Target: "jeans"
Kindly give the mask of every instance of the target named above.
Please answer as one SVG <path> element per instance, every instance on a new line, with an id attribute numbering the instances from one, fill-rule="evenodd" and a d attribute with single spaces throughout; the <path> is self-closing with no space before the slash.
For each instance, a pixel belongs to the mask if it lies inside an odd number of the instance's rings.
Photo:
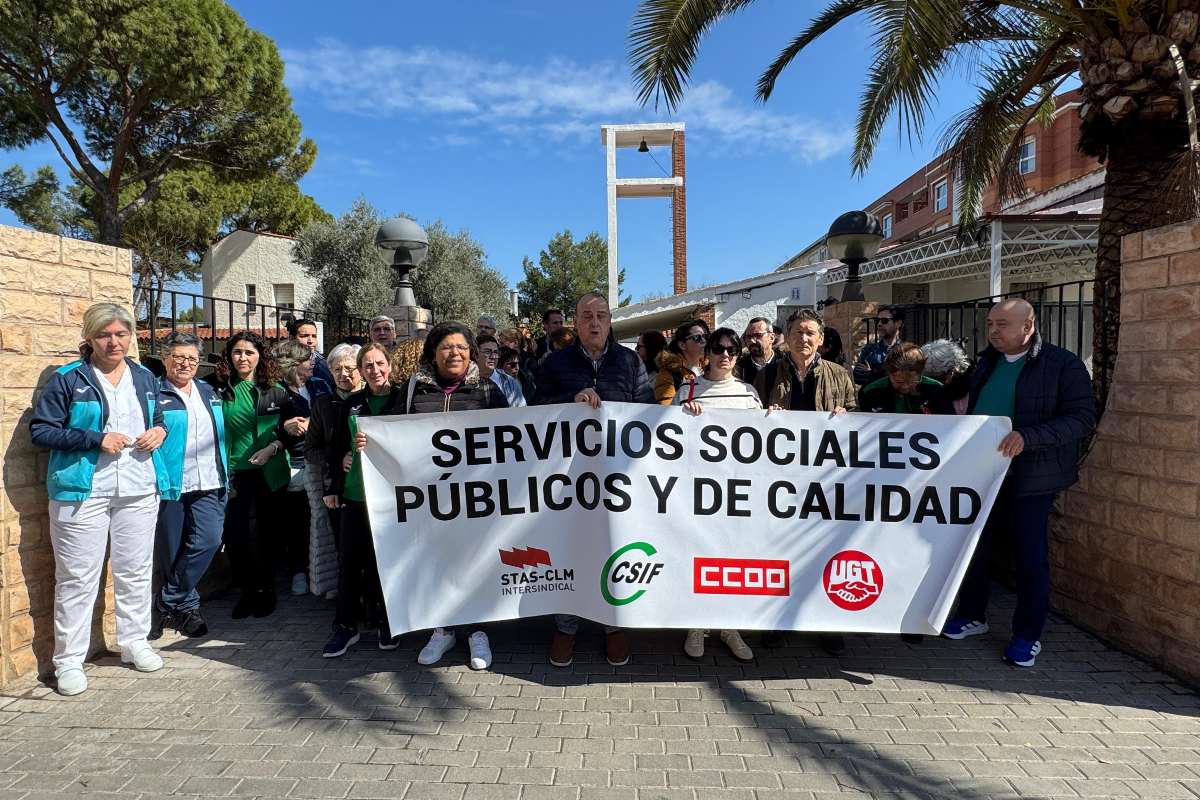
<path id="1" fill-rule="evenodd" d="M 990 588 L 990 566 L 993 543 L 997 537 L 1009 536 L 1015 557 L 1017 603 L 1012 622 L 1013 636 L 1033 641 L 1040 640 L 1049 608 L 1048 520 L 1055 494 L 1016 496 L 1012 489 L 1011 481 L 1006 481 L 998 495 L 960 589 L 958 616 L 981 621 L 985 620 Z"/>
<path id="2" fill-rule="evenodd" d="M 561 614 L 555 614 L 555 622 L 557 631 L 565 635 L 576 635 L 580 626 L 581 618 L 575 615 Z M 606 634 L 615 632 L 620 630 L 618 627 L 605 625 L 604 628 Z"/>
<path id="3" fill-rule="evenodd" d="M 387 628 L 380 581 L 365 503 L 343 500 L 339 546 L 338 593 L 336 601 L 335 624 L 356 631 L 361 622 L 370 625 L 380 623 Z"/>
<path id="4" fill-rule="evenodd" d="M 183 493 L 177 501 L 161 500 L 158 514 L 155 549 L 155 565 L 162 584 L 157 603 L 159 610 L 174 613 L 182 613 L 199 608 L 200 596 L 196 588 L 221 544 L 226 505 L 226 491 L 221 489 Z"/>

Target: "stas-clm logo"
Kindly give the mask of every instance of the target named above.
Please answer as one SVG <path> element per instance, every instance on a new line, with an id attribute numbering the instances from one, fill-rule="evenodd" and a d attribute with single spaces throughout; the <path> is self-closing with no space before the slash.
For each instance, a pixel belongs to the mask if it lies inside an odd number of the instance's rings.
<path id="1" fill-rule="evenodd" d="M 615 551 L 606 562 L 600 577 L 600 590 L 606 602 L 614 606 L 626 605 L 635 601 L 645 594 L 646 588 L 663 570 L 664 566 L 662 562 L 651 560 L 657 553 L 656 547 L 646 542 L 632 542 Z M 640 587 L 631 591 L 632 587 Z"/>
<path id="2" fill-rule="evenodd" d="M 544 592 L 574 591 L 574 570 L 565 568 L 554 568 L 549 551 L 534 547 L 514 547 L 509 550 L 499 549 L 500 563 L 515 570 L 500 575 L 501 593 L 505 595 L 519 595 Z"/>

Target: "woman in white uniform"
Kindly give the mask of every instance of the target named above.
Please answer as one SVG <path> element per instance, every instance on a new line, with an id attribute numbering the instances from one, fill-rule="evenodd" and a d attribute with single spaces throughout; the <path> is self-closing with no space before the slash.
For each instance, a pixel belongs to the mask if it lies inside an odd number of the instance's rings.
<path id="1" fill-rule="evenodd" d="M 157 451 L 166 435 L 157 406 L 158 385 L 151 372 L 126 356 L 136 328 L 128 310 L 115 304 L 99 303 L 84 312 L 82 359 L 59 368 L 43 391 L 30 426 L 33 444 L 51 449 L 47 477 L 51 539 L 56 563 L 54 664 L 59 694 L 76 695 L 88 688 L 82 665 L 89 653 L 93 609 L 103 569 L 106 548 L 110 547 L 115 599 L 117 641 L 122 661 L 141 671 L 156 671 L 163 663 L 146 639 L 151 626 L 153 552 L 159 490 L 167 475 Z"/>

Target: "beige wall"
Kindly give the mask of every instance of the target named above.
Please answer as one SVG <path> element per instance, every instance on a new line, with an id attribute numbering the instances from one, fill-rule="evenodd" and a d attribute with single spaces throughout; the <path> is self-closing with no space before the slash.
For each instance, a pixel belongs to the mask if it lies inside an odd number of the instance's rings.
<path id="1" fill-rule="evenodd" d="M 0 225 L 0 530 L 4 534 L 0 544 L 0 687 L 51 669 L 54 567 L 48 531 L 45 483 L 46 453 L 31 446 L 28 427 L 37 392 L 56 368 L 76 357 L 83 311 L 94 302 L 103 301 L 132 304 L 130 251 Z M 111 584 L 107 581 L 102 602 L 98 603 L 93 648 L 102 647 L 113 632 Z"/>
<path id="2" fill-rule="evenodd" d="M 246 284 L 253 284 L 256 288 L 256 303 L 271 306 L 279 304 L 274 292 L 274 285 L 287 284 L 294 286 L 294 307 L 299 310 L 308 309 L 317 288 L 317 281 L 291 259 L 291 250 L 295 240 L 290 237 L 241 231 L 234 231 L 209 248 L 203 258 L 201 267 L 203 295 L 242 301 L 246 300 Z M 233 329 L 259 326 L 263 318 L 260 308 L 247 317 L 245 305 L 234 305 Z M 220 328 L 230 327 L 230 307 L 218 302 L 216 310 L 216 326 Z M 268 313 L 265 318 L 269 326 L 275 323 L 274 314 Z M 206 308 L 206 319 L 213 320 L 213 309 Z"/>
<path id="3" fill-rule="evenodd" d="M 1075 622 L 1193 683 L 1200 683 L 1200 220 L 1130 235 L 1123 240 L 1121 327 L 1114 381 L 1096 440 L 1082 470 L 1080 483 L 1060 498 L 1061 514 L 1053 518 L 1051 550 L 1055 606 Z"/>

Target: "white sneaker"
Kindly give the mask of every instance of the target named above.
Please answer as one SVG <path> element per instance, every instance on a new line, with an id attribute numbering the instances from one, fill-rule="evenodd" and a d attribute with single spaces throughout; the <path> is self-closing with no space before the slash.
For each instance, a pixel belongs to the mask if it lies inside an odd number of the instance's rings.
<path id="1" fill-rule="evenodd" d="M 308 585 L 307 578 L 305 573 L 297 573 L 292 577 L 291 592 L 292 596 L 301 596 L 308 593 Z"/>
<path id="2" fill-rule="evenodd" d="M 442 628 L 435 628 L 429 641 L 418 655 L 418 663 L 422 665 L 432 665 L 438 663 L 447 651 L 454 647 L 456 640 L 456 635 L 452 630 L 448 631 Z"/>
<path id="3" fill-rule="evenodd" d="M 469 665 L 472 670 L 483 670 L 489 668 L 493 659 L 488 636 L 484 631 L 476 631 L 469 636 L 470 659 Z"/>
<path id="4" fill-rule="evenodd" d="M 687 634 L 684 645 L 684 652 L 690 658 L 696 660 L 703 658 L 705 647 L 705 638 L 708 632 L 703 629 L 690 629 Z"/>
<path id="5" fill-rule="evenodd" d="M 141 672 L 155 672 L 163 666 L 163 660 L 154 650 L 148 642 L 143 641 L 122 649 L 121 658 L 122 663 L 131 663 L 135 669 Z"/>
<path id="6" fill-rule="evenodd" d="M 740 661 L 747 662 L 754 660 L 753 651 L 744 641 L 737 630 L 722 630 L 720 637 L 721 641 L 727 646 L 735 658 Z"/>
<path id="7" fill-rule="evenodd" d="M 56 690 L 60 695 L 67 696 L 72 696 L 80 694 L 87 689 L 87 679 L 84 671 L 80 668 L 68 668 L 57 674 L 57 683 Z"/>

